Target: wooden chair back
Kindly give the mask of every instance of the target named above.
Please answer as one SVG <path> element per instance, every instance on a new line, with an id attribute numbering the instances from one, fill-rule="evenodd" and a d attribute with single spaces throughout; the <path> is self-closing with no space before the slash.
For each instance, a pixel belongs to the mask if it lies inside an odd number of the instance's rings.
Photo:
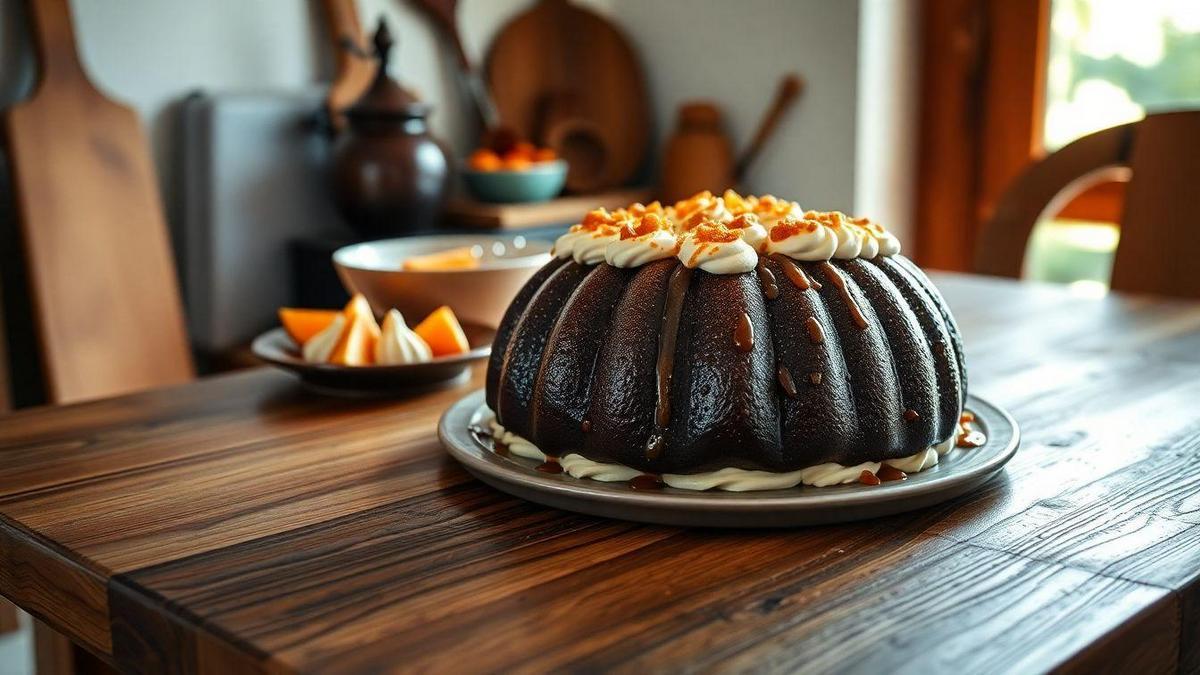
<path id="1" fill-rule="evenodd" d="M 51 403 L 63 403 L 187 381 L 194 377 L 175 269 L 147 140 L 134 111 L 105 97 L 88 79 L 77 54 L 68 0 L 35 0 L 28 5 L 39 64 L 39 83 L 31 97 L 7 110 L 4 120 L 35 329 L 40 346 L 47 395 Z"/>
<path id="2" fill-rule="evenodd" d="M 1183 111 L 1149 115 L 1145 119 L 1086 135 L 1029 167 L 1004 193 L 991 220 L 984 226 L 976 248 L 975 272 L 1019 278 L 1032 228 L 1041 218 L 1058 213 L 1065 204 L 1092 184 L 1103 181 L 1128 179 L 1118 245 L 1112 275 L 1112 288 L 1118 290 L 1200 298 L 1200 276 L 1191 265 L 1191 251 L 1200 250 L 1200 111 Z"/>

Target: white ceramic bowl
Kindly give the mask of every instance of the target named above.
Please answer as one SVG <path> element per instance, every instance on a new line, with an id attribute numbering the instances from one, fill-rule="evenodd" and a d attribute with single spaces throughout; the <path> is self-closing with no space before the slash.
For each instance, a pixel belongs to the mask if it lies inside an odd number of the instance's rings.
<path id="1" fill-rule="evenodd" d="M 551 241 L 531 240 L 519 235 L 432 235 L 368 242 L 340 248 L 333 255 L 333 263 L 343 284 L 350 293 L 362 293 L 378 315 L 396 307 L 412 325 L 441 305 L 449 305 L 461 321 L 496 327 L 512 299 L 528 279 L 550 260 Z M 411 257 L 453 249 L 465 246 L 479 246 L 482 252 L 481 267 L 474 269 L 431 271 L 410 271 L 402 269 L 403 260 Z"/>

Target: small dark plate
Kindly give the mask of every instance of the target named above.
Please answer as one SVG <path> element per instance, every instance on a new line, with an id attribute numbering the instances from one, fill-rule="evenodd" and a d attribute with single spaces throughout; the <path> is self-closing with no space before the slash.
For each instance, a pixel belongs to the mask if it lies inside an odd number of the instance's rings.
<path id="1" fill-rule="evenodd" d="M 998 473 L 1019 447 L 1019 429 L 1014 419 L 1001 408 L 980 397 L 969 394 L 965 407 L 977 416 L 972 427 L 986 434 L 987 442 L 978 448 L 954 451 L 942 457 L 938 465 L 900 481 L 871 486 L 857 484 L 748 492 L 696 491 L 667 488 L 639 492 L 624 482 L 604 482 L 536 471 L 537 461 L 496 454 L 490 434 L 484 431 L 492 415 L 484 403 L 482 390 L 465 396 L 446 411 L 439 424 L 439 437 L 451 456 L 482 481 L 502 491 L 536 503 L 597 516 L 668 525 L 744 528 L 804 526 L 875 518 L 930 506 L 976 490 Z"/>
<path id="2" fill-rule="evenodd" d="M 343 395 L 380 395 L 407 394 L 423 388 L 456 383 L 458 379 L 467 380 L 469 367 L 475 362 L 489 357 L 496 330 L 483 326 L 464 323 L 462 327 L 472 348 L 467 354 L 436 358 L 429 362 L 388 366 L 344 366 L 322 363 L 310 363 L 303 360 L 299 347 L 282 328 L 275 328 L 260 335 L 253 342 L 251 348 L 254 355 L 264 361 L 298 375 L 303 383 L 322 392 Z"/>

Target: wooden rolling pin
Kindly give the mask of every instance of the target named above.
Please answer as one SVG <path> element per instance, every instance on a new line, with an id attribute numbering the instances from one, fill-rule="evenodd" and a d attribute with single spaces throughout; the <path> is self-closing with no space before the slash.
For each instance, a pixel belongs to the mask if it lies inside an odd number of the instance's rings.
<path id="1" fill-rule="evenodd" d="M 743 152 L 737 162 L 734 172 L 734 178 L 738 185 L 742 183 L 749 168 L 760 153 L 786 114 L 804 90 L 804 80 L 798 75 L 793 73 L 785 76 L 781 82 L 772 103 L 765 114 L 757 132 L 749 145 Z"/>

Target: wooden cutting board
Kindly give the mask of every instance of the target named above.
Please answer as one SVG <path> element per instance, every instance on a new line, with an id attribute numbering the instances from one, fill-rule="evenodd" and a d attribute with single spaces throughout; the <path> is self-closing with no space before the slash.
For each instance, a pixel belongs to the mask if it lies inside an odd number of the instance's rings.
<path id="1" fill-rule="evenodd" d="M 614 209 L 624 207 L 635 202 L 649 202 L 651 195 L 650 190 L 637 188 L 611 191 L 579 196 L 568 196 L 537 203 L 492 204 L 468 200 L 449 200 L 443 212 L 443 220 L 450 225 L 508 230 L 515 230 L 556 225 L 566 225 L 578 222 L 586 212 L 598 208 Z"/>
<path id="2" fill-rule="evenodd" d="M 78 58 L 67 0 L 36 0 L 28 4 L 39 59 L 40 81 L 32 97 L 8 110 L 5 116 L 15 199 L 24 245 L 35 325 L 41 345 L 47 392 L 52 402 L 67 402 L 185 381 L 194 377 L 171 251 L 148 145 L 135 112 L 106 98 L 88 79 Z"/>
<path id="3" fill-rule="evenodd" d="M 598 188 L 622 185 L 634 175 L 645 157 L 650 137 L 651 113 L 642 68 L 628 41 L 610 22 L 593 12 L 579 7 L 568 0 L 542 0 L 530 10 L 518 16 L 499 32 L 490 49 L 486 67 L 487 81 L 502 121 L 537 142 L 543 142 L 547 119 L 577 116 L 592 122 L 602 137 L 606 156 L 604 176 Z"/>

